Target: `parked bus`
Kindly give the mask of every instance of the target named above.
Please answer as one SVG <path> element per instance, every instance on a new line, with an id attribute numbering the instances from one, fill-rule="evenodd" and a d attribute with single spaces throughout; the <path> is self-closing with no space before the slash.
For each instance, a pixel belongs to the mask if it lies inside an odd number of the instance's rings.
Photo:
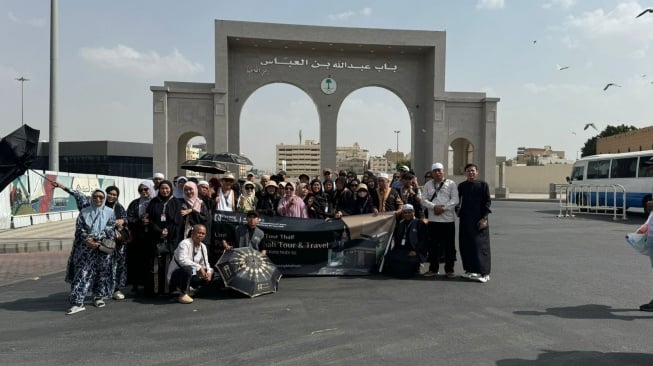
<path id="1" fill-rule="evenodd" d="M 602 154 L 584 157 L 574 163 L 571 174 L 567 181 L 571 184 L 617 184 L 623 186 L 626 193 L 626 208 L 643 208 L 647 214 L 647 202 L 652 199 L 653 181 L 653 171 L 646 162 L 653 157 L 653 150 L 633 152 L 612 154 Z M 605 194 L 599 197 L 600 204 L 613 205 L 613 195 Z M 578 203 L 582 198 L 585 202 L 589 197 L 575 197 Z M 622 206 L 621 197 L 617 197 L 617 206 Z M 594 200 L 593 196 L 588 199 Z"/>

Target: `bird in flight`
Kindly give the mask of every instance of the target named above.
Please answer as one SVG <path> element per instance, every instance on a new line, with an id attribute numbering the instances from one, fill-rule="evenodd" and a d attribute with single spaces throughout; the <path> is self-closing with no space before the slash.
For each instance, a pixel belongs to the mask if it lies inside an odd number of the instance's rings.
<path id="1" fill-rule="evenodd" d="M 561 71 L 569 68 L 569 66 L 566 66 L 556 65 L 559 71 Z"/>
<path id="2" fill-rule="evenodd" d="M 653 13 L 653 8 L 648 8 L 646 9 L 636 16 L 636 18 L 638 18 L 647 13 Z"/>
<path id="3" fill-rule="evenodd" d="M 533 40 L 533 44 L 536 44 L 537 42 L 537 40 Z"/>
<path id="4" fill-rule="evenodd" d="M 621 86 L 614 83 L 608 83 L 603 89 L 605 92 L 609 87 L 613 86 L 617 87 L 621 87 Z"/>
<path id="5" fill-rule="evenodd" d="M 598 130 L 595 125 L 594 123 L 588 123 L 584 126 L 584 130 L 586 130 L 590 127 L 594 128 L 597 132 Z"/>
<path id="6" fill-rule="evenodd" d="M 576 132 L 572 131 L 570 132 L 574 135 L 577 135 Z"/>

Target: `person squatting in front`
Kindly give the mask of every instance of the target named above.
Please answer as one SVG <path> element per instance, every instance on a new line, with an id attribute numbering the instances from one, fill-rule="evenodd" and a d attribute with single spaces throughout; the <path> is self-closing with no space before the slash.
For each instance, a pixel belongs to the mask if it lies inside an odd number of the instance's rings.
<path id="1" fill-rule="evenodd" d="M 428 236 L 428 232 L 426 226 L 422 220 L 415 218 L 415 208 L 410 204 L 404 204 L 402 207 L 401 220 L 397 225 L 393 234 L 393 240 L 390 248 L 385 256 L 383 265 L 382 272 L 389 275 L 402 278 L 412 277 L 417 273 L 424 258 L 425 248 Z"/>
<path id="2" fill-rule="evenodd" d="M 176 288 L 180 293 L 177 301 L 184 304 L 191 304 L 194 300 L 192 297 L 197 289 L 203 286 L 209 285 L 213 279 L 213 268 L 209 265 L 207 248 L 203 241 L 207 234 L 207 229 L 203 224 L 198 224 L 192 227 L 190 234 L 190 238 L 185 239 L 180 242 L 174 252 L 173 258 L 170 263 L 167 275 L 169 283 L 169 290 L 172 294 Z"/>

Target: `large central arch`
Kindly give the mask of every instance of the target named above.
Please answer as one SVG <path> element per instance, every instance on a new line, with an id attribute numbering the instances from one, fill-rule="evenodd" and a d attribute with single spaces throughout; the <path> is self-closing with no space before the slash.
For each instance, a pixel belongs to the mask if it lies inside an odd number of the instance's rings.
<path id="1" fill-rule="evenodd" d="M 476 147 L 479 170 L 491 185 L 494 180 L 497 98 L 486 98 L 485 93 L 452 93 L 444 91 L 445 77 L 446 33 L 441 31 L 423 31 L 306 26 L 215 20 L 215 85 L 165 82 L 163 87 L 152 87 L 154 98 L 154 169 L 172 173 L 178 171 L 178 163 L 168 144 L 189 131 L 181 121 L 188 118 L 180 113 L 179 103 L 189 105 L 189 100 L 211 102 L 208 106 L 213 113 L 210 120 L 191 122 L 196 132 L 199 124 L 207 127 L 200 131 L 207 139 L 207 149 L 240 153 L 240 118 L 243 102 L 259 87 L 276 82 L 292 84 L 303 90 L 314 102 L 318 111 L 322 167 L 336 167 L 337 116 L 342 102 L 352 91 L 369 86 L 377 86 L 393 91 L 407 107 L 411 121 L 411 141 L 412 165 L 416 171 L 428 170 L 435 160 L 447 165 L 448 149 L 453 139 L 464 138 Z"/>

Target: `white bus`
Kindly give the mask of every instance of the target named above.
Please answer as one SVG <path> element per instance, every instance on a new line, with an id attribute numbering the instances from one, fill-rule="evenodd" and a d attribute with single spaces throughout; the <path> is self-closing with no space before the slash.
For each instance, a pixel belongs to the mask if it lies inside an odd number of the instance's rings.
<path id="1" fill-rule="evenodd" d="M 567 181 L 571 184 L 618 184 L 624 187 L 626 194 L 626 208 L 643 208 L 647 214 L 646 203 L 652 199 L 653 181 L 653 175 L 646 162 L 653 157 L 653 150 L 611 154 L 602 154 L 584 157 L 576 161 L 573 166 L 571 175 Z M 613 205 L 613 196 L 608 194 L 598 197 L 602 204 Z M 617 197 L 617 206 L 622 206 L 621 197 Z M 589 199 L 595 199 L 592 195 Z"/>

